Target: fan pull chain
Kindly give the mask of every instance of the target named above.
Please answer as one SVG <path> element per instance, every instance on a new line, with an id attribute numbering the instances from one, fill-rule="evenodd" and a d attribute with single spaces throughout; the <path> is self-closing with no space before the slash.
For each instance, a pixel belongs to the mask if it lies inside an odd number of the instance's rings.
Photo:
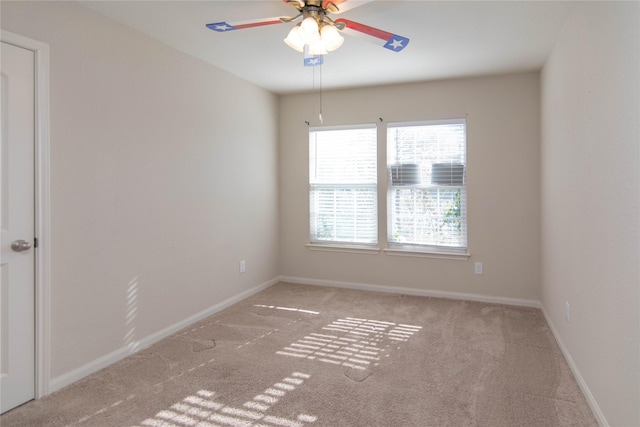
<path id="1" fill-rule="evenodd" d="M 319 84 L 318 89 L 319 87 L 319 111 L 318 118 L 321 124 L 323 124 L 323 118 L 322 111 L 323 107 L 322 90 L 322 64 L 312 67 L 312 91 L 315 92 L 316 86 L 316 68 L 319 68 L 319 76 L 318 80 Z M 314 104 L 313 112 L 315 113 L 315 106 Z"/>
<path id="2" fill-rule="evenodd" d="M 323 108 L 322 91 L 322 64 L 320 64 L 319 79 L 319 87 L 320 101 L 320 105 L 319 120 L 322 125 L 323 123 L 323 119 L 322 112 Z"/>

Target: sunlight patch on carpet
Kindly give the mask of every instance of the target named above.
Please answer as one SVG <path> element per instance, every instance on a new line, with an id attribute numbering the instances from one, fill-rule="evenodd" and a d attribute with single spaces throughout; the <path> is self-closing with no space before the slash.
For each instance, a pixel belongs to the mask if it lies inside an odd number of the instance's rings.
<path id="1" fill-rule="evenodd" d="M 330 331 L 331 334 L 312 333 L 300 339 L 279 351 L 276 354 L 292 357 L 302 358 L 364 371 L 371 366 L 378 366 L 381 360 L 382 353 L 388 352 L 392 343 L 396 345 L 401 342 L 406 342 L 423 327 L 419 326 L 348 317 L 331 322 L 322 328 L 323 331 Z M 362 377 L 353 375 L 355 379 Z"/>
<path id="2" fill-rule="evenodd" d="M 297 312 L 316 315 L 320 313 L 316 311 L 295 308 L 289 307 L 276 306 L 270 305 L 254 304 L 254 307 L 263 308 L 265 309 L 276 310 L 295 312 Z"/>
<path id="3" fill-rule="evenodd" d="M 208 390 L 201 390 L 166 409 L 159 412 L 152 418 L 145 419 L 140 426 L 153 427 L 185 427 L 189 426 L 210 427 L 230 426 L 235 427 L 303 427 L 316 421 L 317 416 L 306 414 L 300 414 L 294 419 L 267 414 L 270 409 L 289 393 L 293 392 L 311 376 L 297 371 L 289 376 L 275 383 L 251 400 L 244 403 L 242 408 L 233 407 L 214 400 L 216 392 Z"/>

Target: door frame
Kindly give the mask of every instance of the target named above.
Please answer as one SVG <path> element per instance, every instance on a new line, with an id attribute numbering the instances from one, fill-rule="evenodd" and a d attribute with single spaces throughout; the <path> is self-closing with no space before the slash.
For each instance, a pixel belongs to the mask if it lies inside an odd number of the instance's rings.
<path id="1" fill-rule="evenodd" d="M 51 234 L 50 217 L 50 168 L 49 85 L 49 45 L 2 29 L 0 40 L 5 42 L 34 52 L 35 62 L 35 150 L 34 154 L 35 186 L 34 202 L 35 206 L 35 235 L 37 239 L 37 248 L 35 252 L 35 341 L 35 398 L 39 399 L 49 394 L 50 374 L 50 340 L 50 263 L 51 245 L 50 238 Z"/>

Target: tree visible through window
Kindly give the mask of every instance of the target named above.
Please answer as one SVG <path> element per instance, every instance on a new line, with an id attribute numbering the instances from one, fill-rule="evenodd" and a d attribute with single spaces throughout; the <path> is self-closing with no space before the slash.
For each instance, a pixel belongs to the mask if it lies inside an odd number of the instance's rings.
<path id="1" fill-rule="evenodd" d="M 466 191 L 465 180 L 466 158 L 466 125 L 464 120 L 448 120 L 435 122 L 389 124 L 387 131 L 387 161 L 389 172 L 388 211 L 388 243 L 399 245 L 419 245 L 466 250 Z"/>

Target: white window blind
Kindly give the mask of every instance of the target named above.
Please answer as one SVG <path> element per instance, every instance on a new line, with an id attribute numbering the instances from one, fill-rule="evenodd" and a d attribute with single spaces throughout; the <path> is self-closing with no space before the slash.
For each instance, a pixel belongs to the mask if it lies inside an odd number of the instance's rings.
<path id="1" fill-rule="evenodd" d="M 430 247 L 436 250 L 466 250 L 467 240 L 466 211 L 466 125 L 464 119 L 432 122 L 388 124 L 387 133 L 387 161 L 389 173 L 388 210 L 388 242 L 397 245 L 421 245 Z"/>
<path id="2" fill-rule="evenodd" d="M 309 133 L 310 209 L 310 239 L 312 243 L 328 243 L 332 242 L 358 244 L 377 244 L 377 130 L 375 125 L 363 125 L 335 128 L 311 128 Z"/>

